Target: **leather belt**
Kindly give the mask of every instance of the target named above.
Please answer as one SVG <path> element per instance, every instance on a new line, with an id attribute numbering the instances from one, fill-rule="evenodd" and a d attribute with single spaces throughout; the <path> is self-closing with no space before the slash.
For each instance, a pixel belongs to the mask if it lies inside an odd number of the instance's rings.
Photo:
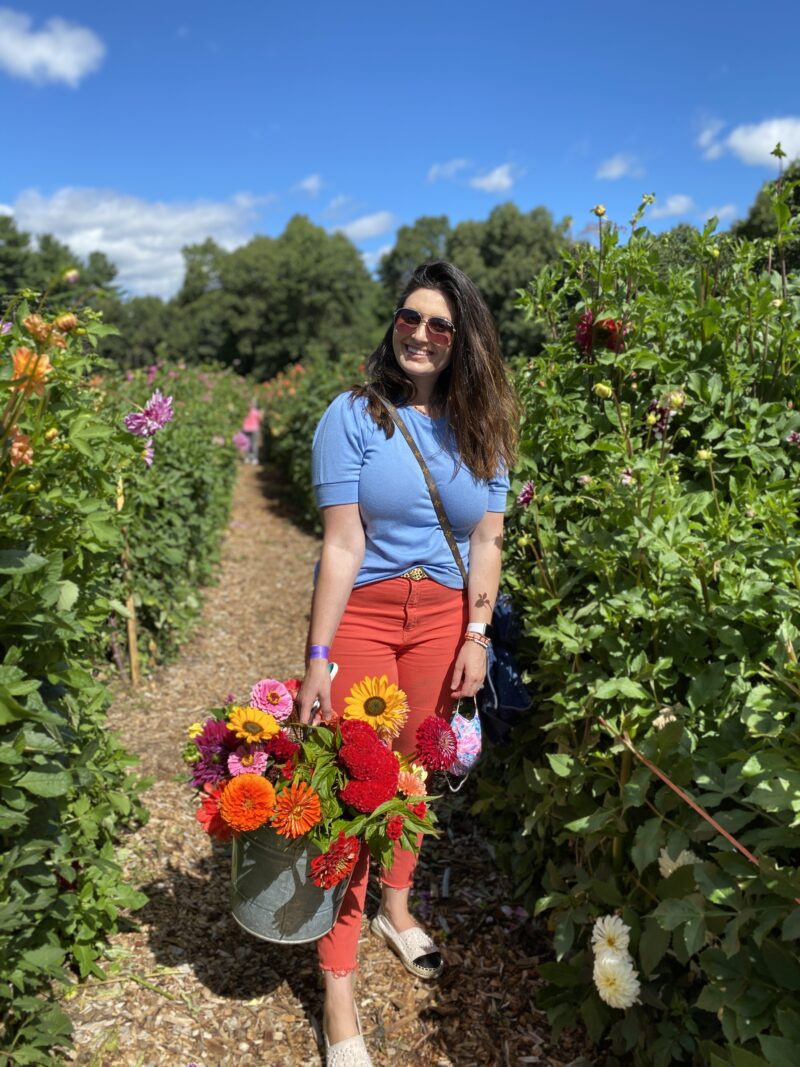
<path id="1" fill-rule="evenodd" d="M 406 578 L 407 578 L 413 581 L 421 581 L 430 578 L 422 566 L 416 566 L 405 572 L 400 576 Z"/>

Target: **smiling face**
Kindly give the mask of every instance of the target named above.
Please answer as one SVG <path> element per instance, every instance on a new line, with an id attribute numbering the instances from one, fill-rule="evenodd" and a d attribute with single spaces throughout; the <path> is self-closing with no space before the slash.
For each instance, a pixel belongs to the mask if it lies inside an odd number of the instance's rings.
<path id="1" fill-rule="evenodd" d="M 426 320 L 431 317 L 442 317 L 454 322 L 454 309 L 444 295 L 438 290 L 423 288 L 410 292 L 402 306 L 417 310 L 424 318 L 413 333 L 401 337 L 395 328 L 392 339 L 394 355 L 400 367 L 415 387 L 415 399 L 423 401 L 428 400 L 439 376 L 450 363 L 453 344 L 441 345 L 433 343 L 427 335 Z"/>

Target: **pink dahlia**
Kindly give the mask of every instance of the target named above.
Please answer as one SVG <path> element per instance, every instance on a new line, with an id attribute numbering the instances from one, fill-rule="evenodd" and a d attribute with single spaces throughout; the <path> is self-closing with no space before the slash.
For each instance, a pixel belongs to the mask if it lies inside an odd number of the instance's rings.
<path id="1" fill-rule="evenodd" d="M 426 718 L 417 729 L 416 736 L 417 758 L 427 771 L 447 770 L 455 763 L 457 755 L 457 739 L 450 725 L 443 718 L 433 715 Z"/>
<path id="2" fill-rule="evenodd" d="M 232 444 L 238 449 L 240 453 L 244 454 L 247 450 L 249 446 L 249 439 L 248 435 L 241 431 L 238 432 L 232 436 Z"/>
<path id="3" fill-rule="evenodd" d="M 125 417 L 124 424 L 127 430 L 134 435 L 149 438 L 173 420 L 174 416 L 172 405 L 173 397 L 164 397 L 160 390 L 155 390 L 147 403 L 141 412 L 133 412 Z"/>
<path id="4" fill-rule="evenodd" d="M 271 714 L 279 722 L 283 721 L 288 718 L 293 709 L 293 700 L 285 685 L 281 682 L 274 679 L 262 679 L 252 687 L 250 699 L 251 705 Z"/>
<path id="5" fill-rule="evenodd" d="M 533 481 L 527 480 L 523 486 L 517 497 L 517 504 L 522 507 L 525 507 L 529 505 L 533 499 L 535 494 L 535 485 Z"/>

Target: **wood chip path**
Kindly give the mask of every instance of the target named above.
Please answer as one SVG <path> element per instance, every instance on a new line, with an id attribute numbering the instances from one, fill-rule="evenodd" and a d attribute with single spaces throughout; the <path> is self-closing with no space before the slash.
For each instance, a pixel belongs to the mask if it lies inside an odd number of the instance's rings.
<path id="1" fill-rule="evenodd" d="M 260 468 L 241 466 L 217 584 L 206 591 L 201 625 L 178 661 L 159 670 L 134 691 L 119 686 L 109 718 L 128 748 L 141 756 L 141 771 L 156 781 L 145 797 L 151 820 L 126 840 L 119 854 L 130 881 L 149 895 L 149 903 L 130 918 L 129 928 L 113 938 L 107 981 L 92 979 L 71 989 L 63 1001 L 75 1027 L 75 1048 L 67 1058 L 86 1067 L 316 1067 L 323 1062 L 318 1046 L 321 997 L 314 946 L 284 948 L 251 938 L 237 928 L 227 906 L 229 860 L 223 849 L 213 846 L 194 819 L 195 802 L 179 761 L 187 726 L 231 690 L 242 699 L 249 683 L 268 673 L 279 677 L 301 675 L 313 567 L 320 544 L 287 520 L 269 476 Z M 416 887 L 416 911 L 443 946 L 448 967 L 440 981 L 429 985 L 408 974 L 384 945 L 363 929 L 357 995 L 365 1033 L 376 1067 L 514 1067 L 531 1064 L 565 1067 L 587 1064 L 579 1037 L 570 1034 L 552 1043 L 544 1017 L 533 1005 L 539 957 L 547 945 L 524 914 L 507 903 L 508 891 L 464 799 L 459 798 L 444 807 L 444 837 L 424 850 Z M 374 913 L 379 895 L 373 882 L 366 911 Z"/>

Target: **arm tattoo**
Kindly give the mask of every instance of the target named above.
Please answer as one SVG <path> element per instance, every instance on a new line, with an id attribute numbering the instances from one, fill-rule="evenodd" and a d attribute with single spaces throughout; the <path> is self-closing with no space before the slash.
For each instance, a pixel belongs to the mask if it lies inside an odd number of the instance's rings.
<path id="1" fill-rule="evenodd" d="M 482 607 L 491 607 L 491 603 L 486 593 L 481 593 L 483 594 L 479 594 L 475 602 L 475 607 L 479 608 Z"/>

